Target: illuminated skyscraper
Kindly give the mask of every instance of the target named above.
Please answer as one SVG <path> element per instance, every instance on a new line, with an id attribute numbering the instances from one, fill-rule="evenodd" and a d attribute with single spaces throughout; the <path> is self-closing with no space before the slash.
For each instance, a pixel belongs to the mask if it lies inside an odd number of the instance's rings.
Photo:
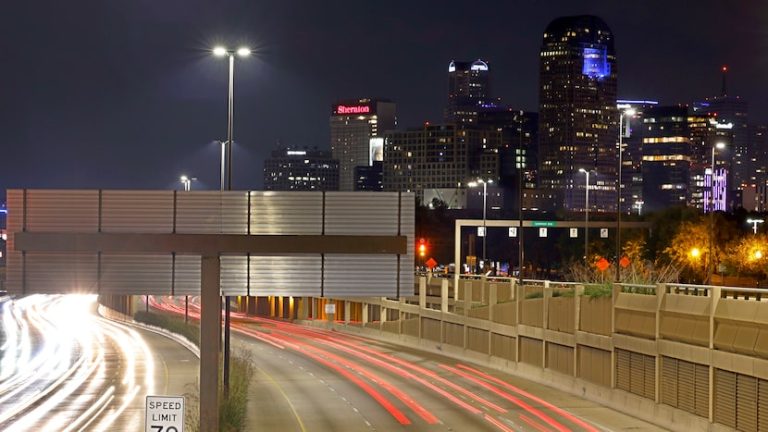
<path id="1" fill-rule="evenodd" d="M 332 105 L 330 121 L 331 147 L 333 158 L 339 160 L 339 188 L 343 191 L 351 191 L 355 189 L 356 180 L 355 173 L 355 168 L 359 166 L 371 166 L 373 161 L 382 160 L 383 154 L 383 136 L 384 132 L 395 129 L 396 124 L 395 109 L 395 104 L 391 101 L 380 99 L 358 99 L 340 101 Z"/>
<path id="2" fill-rule="evenodd" d="M 339 189 L 339 165 L 337 160 L 333 159 L 329 151 L 284 148 L 273 151 L 271 157 L 264 161 L 264 189 L 271 191 L 334 191 Z"/>
<path id="3" fill-rule="evenodd" d="M 490 89 L 490 71 L 487 63 L 479 59 L 473 62 L 465 62 L 451 61 L 448 68 L 449 77 L 448 86 L 448 101 L 445 114 L 445 123 L 454 123 L 460 125 L 473 125 L 477 123 L 479 111 L 491 104 Z"/>
<path id="4" fill-rule="evenodd" d="M 694 109 L 697 113 L 706 114 L 717 117 L 719 123 L 732 125 L 731 129 L 733 144 L 729 155 L 730 168 L 728 174 L 729 193 L 743 190 L 749 186 L 753 177 L 754 167 L 750 160 L 750 143 L 752 139 L 748 122 L 748 102 L 738 96 L 734 96 L 728 93 L 726 80 L 728 71 L 727 65 L 721 68 L 722 76 L 722 87 L 720 95 L 694 103 Z M 732 198 L 736 199 L 740 192 L 736 192 Z M 740 202 L 734 202 L 737 206 L 743 204 Z"/>
<path id="5" fill-rule="evenodd" d="M 551 190 L 558 197 L 553 207 L 579 211 L 584 211 L 585 185 L 584 176 L 579 173 L 579 169 L 595 170 L 597 174 L 591 176 L 590 207 L 598 211 L 613 211 L 616 203 L 615 186 L 617 167 L 617 129 L 619 117 L 617 109 L 617 70 L 613 34 L 604 21 L 596 16 L 585 15 L 558 18 L 551 22 L 544 33 L 540 56 L 539 159 L 539 185 L 544 191 Z"/>

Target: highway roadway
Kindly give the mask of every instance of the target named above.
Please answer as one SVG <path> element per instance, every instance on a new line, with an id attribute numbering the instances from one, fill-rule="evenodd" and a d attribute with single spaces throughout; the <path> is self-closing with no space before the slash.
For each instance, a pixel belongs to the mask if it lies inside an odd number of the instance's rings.
<path id="1" fill-rule="evenodd" d="M 48 296 L 37 295 L 0 303 L 0 317 L 3 340 L 0 352 L 0 430 L 7 432 L 44 431 L 140 431 L 144 429 L 144 412 L 145 396 L 153 394 L 180 394 L 192 390 L 187 385 L 196 381 L 198 361 L 194 355 L 174 341 L 158 334 L 138 329 L 102 318 L 96 312 L 96 297 L 88 295 Z"/>
<path id="2" fill-rule="evenodd" d="M 257 370 L 250 389 L 248 430 L 291 431 L 386 431 L 395 430 L 434 431 L 525 431 L 544 432 L 624 430 L 641 431 L 661 430 L 653 425 L 577 397 L 513 376 L 450 358 L 343 333 L 235 313 L 233 317 L 233 347 L 250 350 Z M 165 298 L 152 301 L 153 306 L 169 313 L 184 314 L 183 301 Z M 199 318 L 199 307 L 191 301 L 190 317 Z"/>

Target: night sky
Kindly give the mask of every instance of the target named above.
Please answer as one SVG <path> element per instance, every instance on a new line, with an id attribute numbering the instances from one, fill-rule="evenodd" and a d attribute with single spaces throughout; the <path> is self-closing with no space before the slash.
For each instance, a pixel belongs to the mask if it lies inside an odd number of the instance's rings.
<path id="1" fill-rule="evenodd" d="M 193 188 L 218 188 L 218 147 L 211 141 L 225 138 L 227 61 L 211 56 L 209 49 L 220 42 L 234 48 L 244 43 L 255 49 L 255 56 L 236 64 L 234 188 L 261 188 L 262 162 L 279 140 L 283 145 L 329 148 L 328 120 L 331 103 L 338 98 L 374 96 L 395 100 L 401 127 L 417 126 L 426 120 L 440 121 L 447 91 L 448 61 L 481 58 L 491 63 L 493 93 L 515 108 L 538 110 L 538 51 L 547 22 L 561 15 L 596 14 L 606 20 L 616 36 L 620 98 L 656 99 L 671 104 L 717 95 L 720 89 L 719 66 L 730 65 L 729 92 L 750 101 L 750 121 L 768 124 L 768 4 L 764 1 L 429 1 L 319 1 L 79 0 L 6 2 L 0 12 L 0 189 L 20 187 L 179 188 L 178 176 L 185 173 L 201 179 Z"/>

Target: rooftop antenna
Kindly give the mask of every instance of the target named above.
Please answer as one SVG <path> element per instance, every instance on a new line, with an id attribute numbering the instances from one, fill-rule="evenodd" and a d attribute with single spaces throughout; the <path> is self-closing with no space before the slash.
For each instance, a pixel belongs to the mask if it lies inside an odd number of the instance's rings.
<path id="1" fill-rule="evenodd" d="M 722 81 L 721 96 L 726 98 L 727 94 L 727 75 L 728 67 L 727 65 L 723 65 L 721 69 L 722 73 Z"/>

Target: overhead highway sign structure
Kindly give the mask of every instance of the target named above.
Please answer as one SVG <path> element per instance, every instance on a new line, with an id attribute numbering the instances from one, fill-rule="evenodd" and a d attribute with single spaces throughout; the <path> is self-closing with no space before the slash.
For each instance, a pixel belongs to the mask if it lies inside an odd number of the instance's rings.
<path id="1" fill-rule="evenodd" d="M 200 376 L 200 430 L 216 431 L 218 427 L 218 400 L 217 377 L 218 363 L 221 296 L 253 295 L 266 296 L 411 296 L 414 290 L 414 215 L 415 199 L 413 193 L 355 192 L 158 191 L 101 190 L 8 190 L 8 231 L 7 292 L 18 295 L 38 293 L 86 293 L 140 295 L 201 295 Z"/>

